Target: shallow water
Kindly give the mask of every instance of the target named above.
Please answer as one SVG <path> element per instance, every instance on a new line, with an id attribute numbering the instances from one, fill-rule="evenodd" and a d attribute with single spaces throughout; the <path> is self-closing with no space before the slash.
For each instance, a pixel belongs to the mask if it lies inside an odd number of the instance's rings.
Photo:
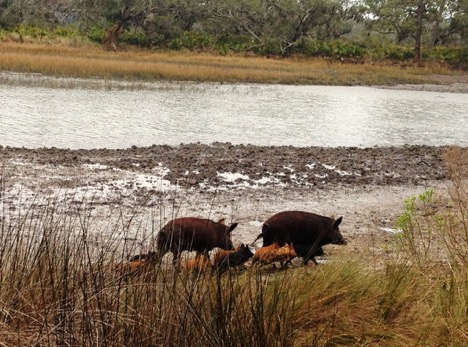
<path id="1" fill-rule="evenodd" d="M 149 146 L 153 144 L 164 144 L 228 142 L 236 144 L 314 146 L 357 146 L 362 147 L 412 144 L 468 146 L 468 98 L 466 94 L 381 89 L 368 87 L 303 86 L 164 83 L 150 90 L 114 90 L 66 89 L 8 86 L 0 85 L 0 145 L 35 148 L 39 147 L 80 148 L 126 148 L 132 146 Z"/>

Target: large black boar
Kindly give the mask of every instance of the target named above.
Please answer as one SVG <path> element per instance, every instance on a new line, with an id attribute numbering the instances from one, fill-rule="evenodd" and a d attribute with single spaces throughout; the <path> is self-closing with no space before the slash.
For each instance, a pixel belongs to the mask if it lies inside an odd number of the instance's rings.
<path id="1" fill-rule="evenodd" d="M 311 258 L 315 262 L 314 256 L 323 254 L 322 246 L 328 244 L 347 244 L 339 230 L 339 226 L 342 221 L 342 216 L 336 220 L 331 218 L 307 212 L 299 211 L 285 211 L 277 214 L 268 219 L 263 225 L 262 232 L 255 241 L 263 237 L 263 246 L 267 246 L 276 242 L 281 246 L 287 243 L 297 245 L 304 249 L 299 249 L 298 256 L 304 257 L 304 264 Z"/>
<path id="2" fill-rule="evenodd" d="M 173 253 L 174 262 L 178 262 L 181 251 L 196 251 L 200 254 L 203 253 L 207 256 L 209 251 L 216 247 L 229 250 L 234 248 L 230 236 L 231 231 L 235 229 L 238 223 L 231 224 L 230 226 L 225 225 L 223 220 L 217 222 L 207 219 L 203 219 L 191 217 L 185 217 L 172 220 L 165 225 L 160 231 L 157 238 L 157 245 L 160 258 L 169 251 Z"/>

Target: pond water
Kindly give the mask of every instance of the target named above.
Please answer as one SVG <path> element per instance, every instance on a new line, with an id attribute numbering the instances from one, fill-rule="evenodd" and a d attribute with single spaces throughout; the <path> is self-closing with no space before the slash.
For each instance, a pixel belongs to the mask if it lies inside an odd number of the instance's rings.
<path id="1" fill-rule="evenodd" d="M 228 142 L 235 144 L 312 146 L 357 146 L 362 147 L 412 144 L 445 145 L 456 144 L 468 147 L 468 96 L 464 94 L 382 89 L 369 87 L 304 86 L 165 83 L 148 90 L 65 89 L 0 85 L 0 145 L 33 148 L 41 147 L 78 148 L 126 148 L 132 146 L 149 146 L 153 144 L 164 144 Z"/>

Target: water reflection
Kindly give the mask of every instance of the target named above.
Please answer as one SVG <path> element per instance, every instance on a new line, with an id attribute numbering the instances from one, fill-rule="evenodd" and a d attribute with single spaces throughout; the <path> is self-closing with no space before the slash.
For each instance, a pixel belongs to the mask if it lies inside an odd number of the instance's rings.
<path id="1" fill-rule="evenodd" d="M 365 87 L 285 86 L 254 85 L 175 84 L 158 89 L 139 91 L 70 90 L 0 86 L 0 144 L 6 146 L 84 148 L 124 148 L 132 145 L 143 146 L 154 144 L 175 144 L 195 142 L 210 143 L 214 141 L 263 145 L 324 146 L 362 146 L 418 144 L 440 145 L 449 144 L 468 145 L 468 101 L 465 94 L 391 90 Z"/>

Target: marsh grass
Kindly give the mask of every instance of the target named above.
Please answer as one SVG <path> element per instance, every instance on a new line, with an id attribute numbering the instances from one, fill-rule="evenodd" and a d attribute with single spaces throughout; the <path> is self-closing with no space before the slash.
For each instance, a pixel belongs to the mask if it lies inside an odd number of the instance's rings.
<path id="1" fill-rule="evenodd" d="M 391 346 L 413 345 L 430 346 L 463 346 L 468 336 L 468 272 L 466 264 L 468 255 L 466 191 L 467 175 L 466 150 L 454 147 L 445 157 L 452 182 L 446 196 L 428 192 L 411 200 L 399 221 L 403 233 L 391 244 L 393 256 L 382 260 L 381 266 L 373 266 L 369 258 L 350 254 L 348 246 L 341 248 L 326 264 L 315 267 L 298 267 L 274 271 L 252 267 L 241 273 L 232 271 L 217 277 L 208 273 L 178 273 L 164 261 L 135 274 L 119 271 L 128 254 L 138 254 L 137 247 L 124 244 L 131 228 L 150 236 L 153 221 L 143 223 L 137 219 L 138 210 L 114 209 L 115 217 L 103 227 L 93 213 L 92 201 L 82 200 L 79 204 L 68 205 L 57 197 L 36 199 L 26 208 L 12 206 L 1 194 L 0 245 L 0 339 L 4 345 L 67 346 L 322 346 L 350 345 Z M 94 235 L 99 232 L 105 232 L 112 236 L 102 242 L 96 242 Z"/>
<path id="2" fill-rule="evenodd" d="M 451 269 L 466 268 L 468 264 L 467 246 L 468 242 L 468 207 L 467 203 L 468 191 L 468 153 L 465 148 L 453 147 L 445 152 L 444 157 L 450 181 L 447 196 L 443 196 L 431 189 L 427 190 L 417 197 L 411 197 L 406 200 L 406 208 L 397 222 L 404 232 L 400 236 L 401 246 L 405 254 L 413 263 L 425 270 L 424 266 L 431 266 L 434 260 L 438 260 L 449 265 Z"/>
<path id="3" fill-rule="evenodd" d="M 100 47 L 88 46 L 73 47 L 60 45 L 21 44 L 10 42 L 0 42 L 0 71 L 6 71 L 24 73 L 36 73 L 58 77 L 67 77 L 87 79 L 94 78 L 132 82 L 179 81 L 234 83 L 269 83 L 292 84 L 347 85 L 392 85 L 402 83 L 418 84 L 423 83 L 438 83 L 431 78 L 430 74 L 448 74 L 454 72 L 443 66 L 434 64 L 424 67 L 409 65 L 405 67 L 382 63 L 348 64 L 322 59 L 269 59 L 261 57 L 211 55 L 204 53 L 135 51 L 111 52 L 103 51 Z"/>

